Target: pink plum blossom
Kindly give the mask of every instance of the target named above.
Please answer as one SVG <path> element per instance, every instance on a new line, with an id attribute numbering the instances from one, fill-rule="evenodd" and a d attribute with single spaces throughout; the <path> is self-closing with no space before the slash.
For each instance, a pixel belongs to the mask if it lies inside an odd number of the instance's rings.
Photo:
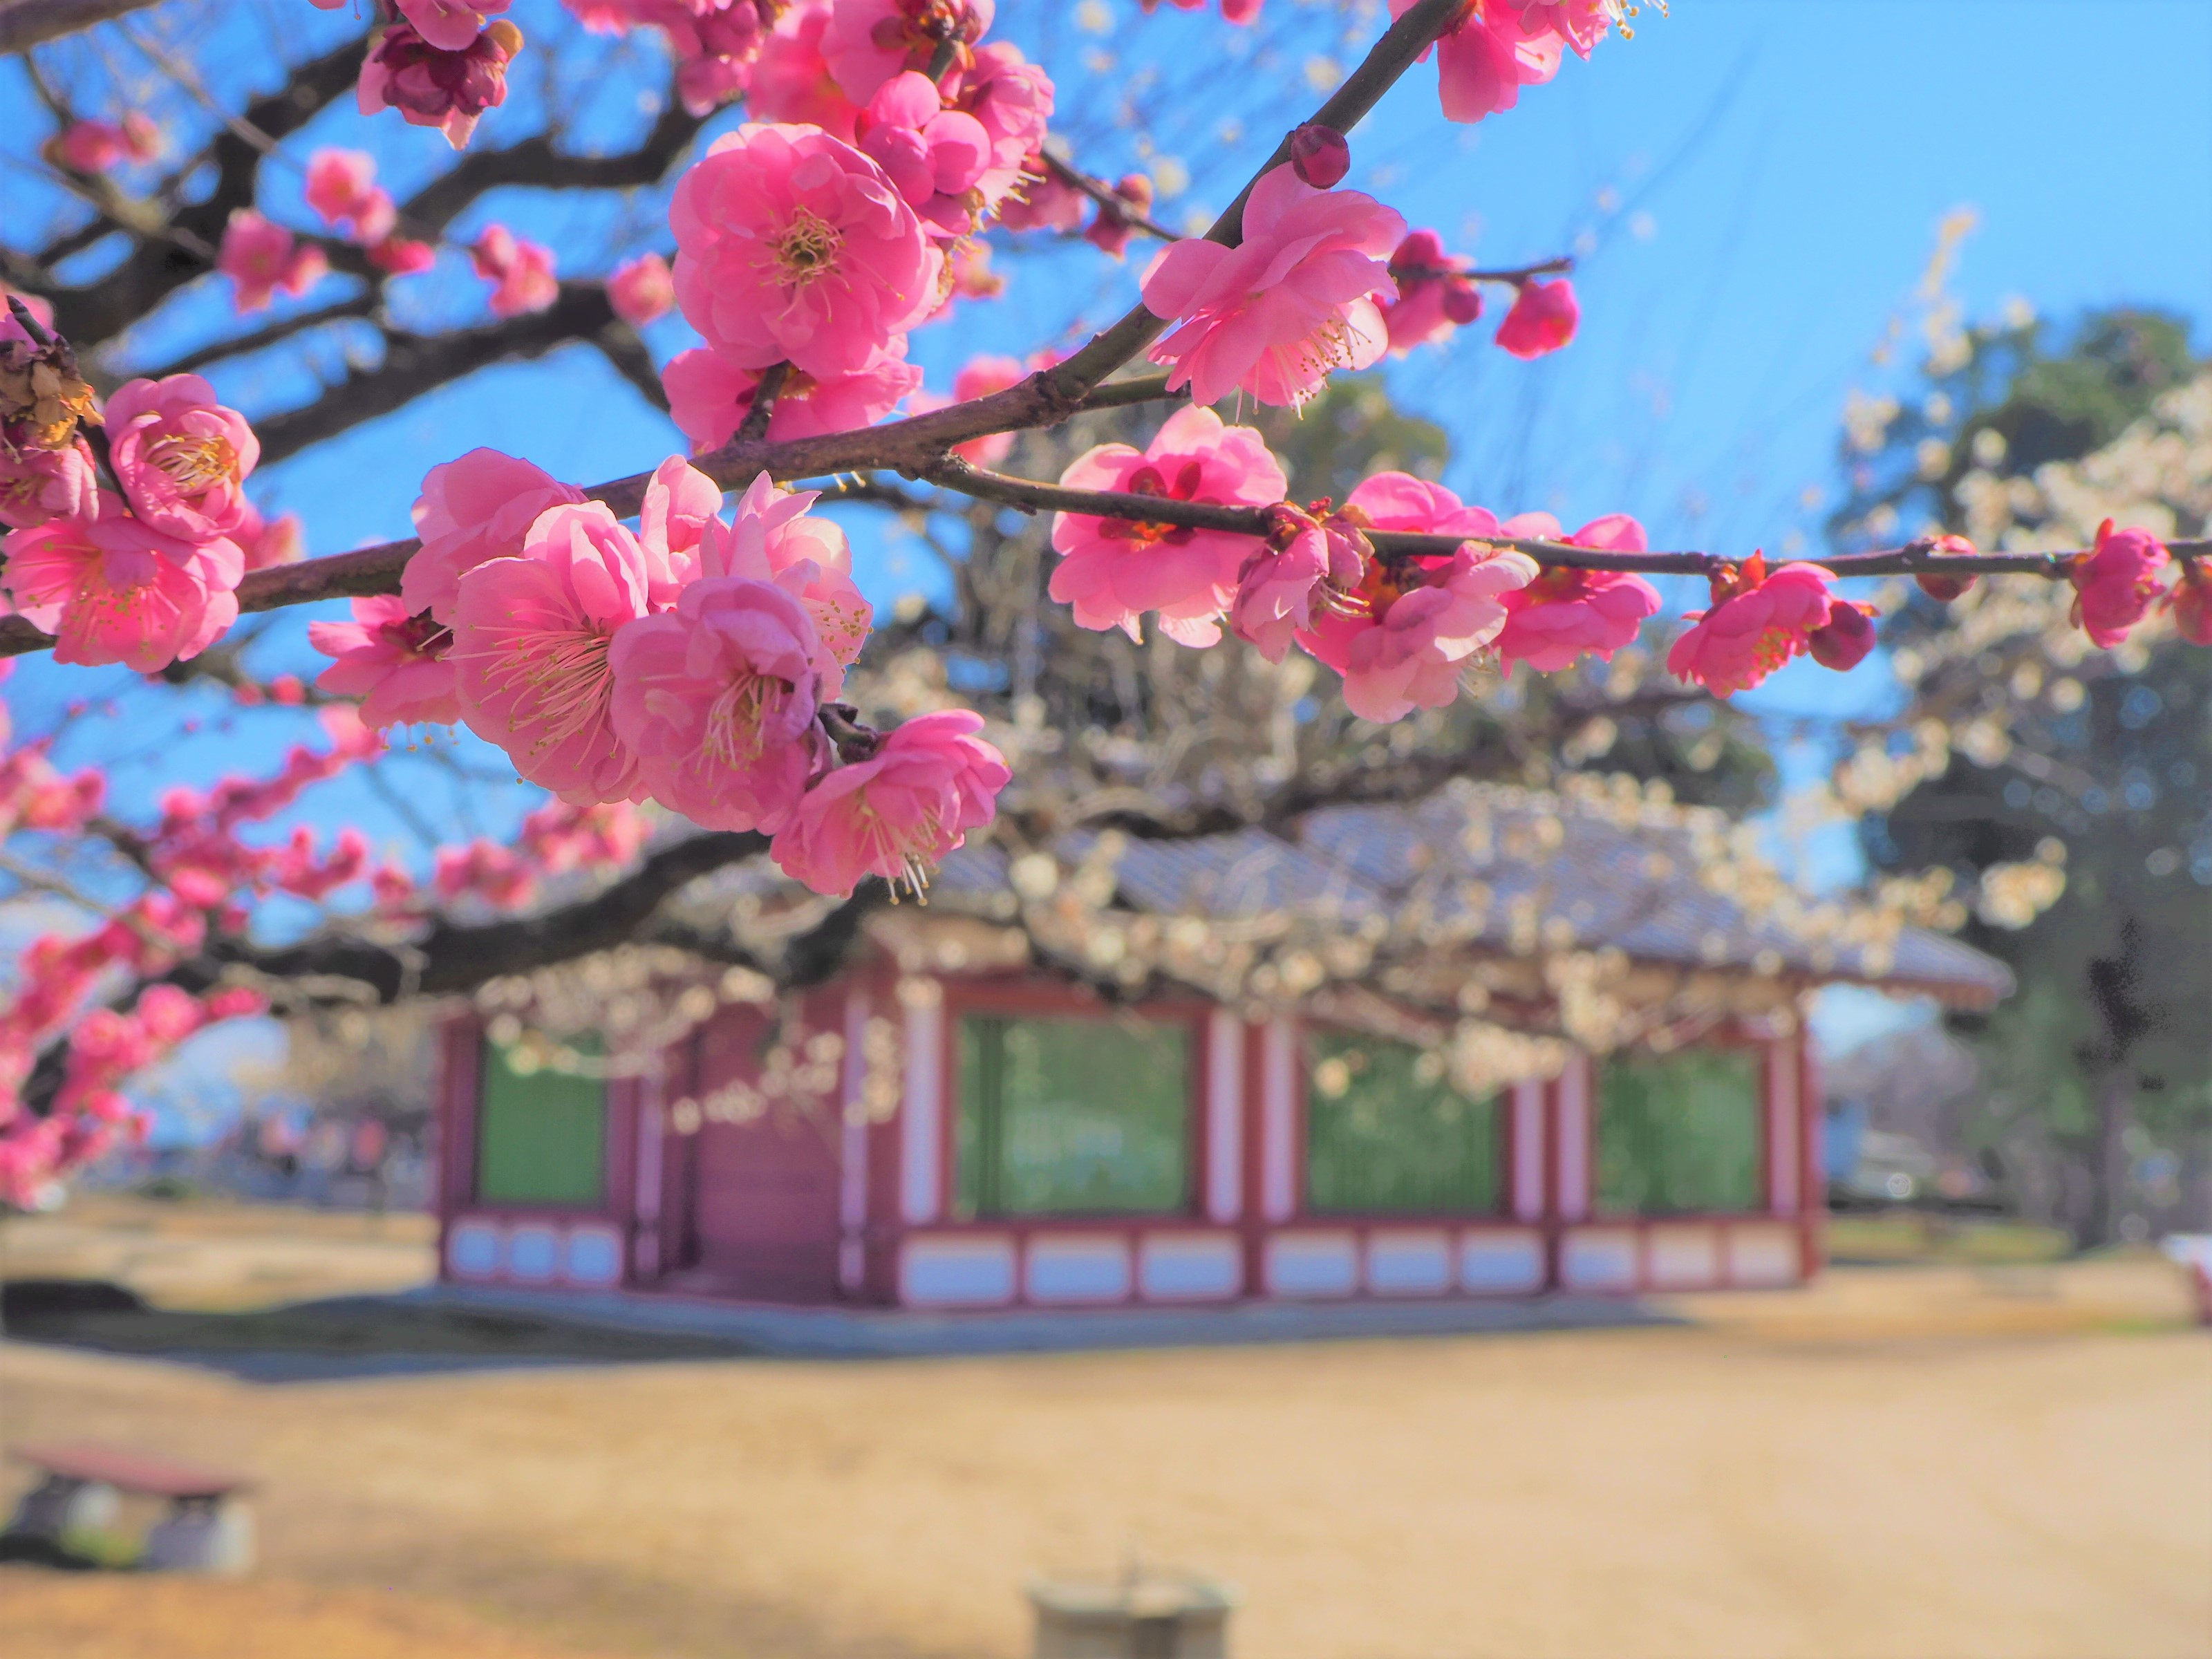
<path id="1" fill-rule="evenodd" d="M 908 70 L 883 82 L 869 101 L 857 125 L 856 147 L 876 161 L 933 236 L 948 241 L 966 236 L 975 228 L 977 214 L 984 204 L 977 184 L 992 164 L 992 137 L 972 114 L 945 107 L 936 87 L 923 75 Z"/>
<path id="2" fill-rule="evenodd" d="M 1029 371 L 1015 357 L 987 354 L 970 359 L 955 376 L 953 402 L 965 403 L 1010 389 L 1028 377 Z M 1012 452 L 1016 434 L 996 432 L 956 445 L 953 453 L 979 466 L 993 469 Z"/>
<path id="3" fill-rule="evenodd" d="M 244 416 L 218 403 L 210 383 L 195 374 L 176 374 L 157 381 L 142 379 L 127 382 L 109 399 L 106 413 L 112 465 L 132 509 L 152 528 L 194 543 L 227 535 L 244 525 L 251 510 L 242 484 L 258 460 L 259 443 Z"/>
<path id="4" fill-rule="evenodd" d="M 81 437 L 64 448 L 15 447 L 0 443 L 0 526 L 26 529 L 56 518 L 89 518 L 97 512 L 97 479 L 91 453 Z"/>
<path id="5" fill-rule="evenodd" d="M 958 44 L 954 66 L 959 67 L 988 30 L 994 12 L 994 0 L 835 0 L 820 46 L 831 74 L 846 96 L 864 106 L 883 83 L 903 70 L 925 69 L 945 37 Z"/>
<path id="6" fill-rule="evenodd" d="M 723 137 L 678 181 L 670 212 L 678 246 L 675 277 L 678 304 L 710 346 L 737 365 L 758 369 L 784 360 L 817 380 L 860 371 L 936 307 L 942 256 L 927 240 L 914 212 L 875 161 L 828 135 L 803 127 L 749 125 Z"/>
<path id="7" fill-rule="evenodd" d="M 1024 159 L 1015 186 L 999 205 L 999 222 L 1012 231 L 1048 230 L 1070 233 L 1081 226 L 1088 197 L 1050 171 L 1041 153 L 1034 151 Z"/>
<path id="8" fill-rule="evenodd" d="M 905 362 L 903 340 L 858 370 L 818 377 L 794 370 L 787 374 L 767 427 L 768 441 L 780 441 L 859 429 L 882 419 L 921 386 L 923 370 Z M 750 410 L 761 380 L 760 371 L 741 367 L 712 349 L 696 348 L 677 355 L 662 368 L 662 384 L 670 401 L 672 417 L 697 451 L 717 447 L 733 437 Z"/>
<path id="9" fill-rule="evenodd" d="M 520 775 L 575 804 L 634 799 L 639 786 L 637 760 L 618 737 L 610 715 L 615 683 L 609 654 L 617 631 L 647 611 L 651 572 L 647 550 L 603 504 L 590 502 L 549 507 L 531 526 L 520 557 L 491 559 L 463 573 L 453 611 L 453 660 L 463 718 L 471 729 L 505 750 Z"/>
<path id="10" fill-rule="evenodd" d="M 243 573 L 242 556 L 234 544 L 220 538 L 193 543 L 167 534 L 120 510 L 112 501 L 101 517 L 64 519 L 10 532 L 5 538 L 6 562 L 0 580 L 17 612 L 56 637 L 55 661 L 89 666 L 118 663 L 148 674 L 197 654 L 228 629 L 239 615 L 233 591 Z"/>
<path id="11" fill-rule="evenodd" d="M 1618 8 L 1617 0 L 1521 0 L 1522 21 L 1527 28 L 1550 31 L 1561 38 L 1565 45 L 1586 61 L 1595 44 L 1607 34 Z"/>
<path id="12" fill-rule="evenodd" d="M 446 52 L 463 52 L 471 46 L 490 16 L 507 11 L 511 0 L 395 0 L 400 13 L 429 46 Z"/>
<path id="13" fill-rule="evenodd" d="M 845 672 L 857 658 L 872 625 L 872 610 L 851 577 L 851 551 L 844 532 L 833 521 L 808 513 L 820 493 L 782 491 L 762 472 L 739 498 L 731 523 L 711 521 L 702 526 L 699 571 L 706 578 L 734 577 L 773 583 L 794 596 L 811 619 L 819 647 L 813 665 L 822 699 L 833 699 L 842 692 Z"/>
<path id="14" fill-rule="evenodd" d="M 1723 696 L 1754 687 L 1793 658 L 1807 653 L 1810 635 L 1827 623 L 1834 601 L 1827 586 L 1832 573 L 1811 563 L 1786 563 L 1768 574 L 1762 556 L 1755 555 L 1735 571 L 1713 578 L 1714 604 L 1706 612 L 1689 614 L 1695 625 L 1674 643 L 1666 662 L 1670 673 Z"/>
<path id="15" fill-rule="evenodd" d="M 292 233 L 251 209 L 240 208 L 231 212 L 218 254 L 217 269 L 234 283 L 234 308 L 241 313 L 266 309 L 279 290 L 295 298 L 303 295 L 328 273 L 328 258 L 319 247 L 297 244 Z"/>
<path id="16" fill-rule="evenodd" d="M 51 143 L 49 153 L 68 169 L 86 175 L 101 174 L 126 161 L 143 162 L 154 159 L 161 151 L 160 129 L 140 111 L 126 113 L 120 124 L 100 119 L 83 119 L 74 122 Z"/>
<path id="17" fill-rule="evenodd" d="M 1495 338 L 1503 349 L 1524 359 L 1532 359 L 1560 349 L 1573 341 L 1580 315 L 1571 283 L 1564 278 L 1549 282 L 1531 279 L 1522 284 Z"/>
<path id="18" fill-rule="evenodd" d="M 1062 556 L 1048 583 L 1052 599 L 1072 606 L 1079 625 L 1093 629 L 1120 628 L 1137 638 L 1141 613 L 1156 611 L 1164 633 L 1186 645 L 1210 645 L 1219 639 L 1218 619 L 1237 591 L 1239 570 L 1262 544 L 1252 535 L 1062 513 L 1054 520 L 1053 546 Z M 1175 501 L 1262 506 L 1279 501 L 1288 485 L 1282 470 L 1256 429 L 1226 426 L 1212 410 L 1193 404 L 1170 416 L 1141 453 L 1126 444 L 1100 445 L 1075 459 L 1061 476 L 1063 487 L 1156 495 Z"/>
<path id="19" fill-rule="evenodd" d="M 713 479 L 678 457 L 669 457 L 657 467 L 646 489 L 640 512 L 640 538 L 649 552 L 665 561 L 676 586 L 697 576 L 699 548 L 709 533 L 708 526 L 719 520 L 725 493 Z"/>
<path id="20" fill-rule="evenodd" d="M 308 161 L 305 200 L 326 224 L 344 228 L 358 243 L 372 246 L 391 237 L 397 222 L 396 209 L 389 193 L 374 185 L 375 159 L 365 151 L 324 149 L 315 151 Z"/>
<path id="21" fill-rule="evenodd" d="M 811 620 L 797 599 L 775 584 L 735 576 L 708 576 L 684 587 L 675 609 L 630 622 L 617 635 L 611 658 L 615 677 L 613 720 L 621 740 L 637 755 L 645 787 L 654 799 L 708 829 L 776 830 L 788 821 L 822 753 L 816 718 L 820 687 L 812 665 L 819 647 Z"/>
<path id="22" fill-rule="evenodd" d="M 1494 515 L 1482 507 L 1464 504 L 1454 492 L 1439 484 L 1399 471 L 1386 471 L 1363 480 L 1346 499 L 1346 512 L 1367 526 L 1383 530 L 1479 538 L 1498 535 L 1501 529 Z"/>
<path id="23" fill-rule="evenodd" d="M 1606 660 L 1636 638 L 1644 620 L 1660 611 L 1661 597 L 1647 580 L 1631 573 L 1548 568 L 1527 586 L 1503 597 L 1510 617 L 1495 645 L 1509 674 L 1514 662 L 1524 662 L 1539 672 L 1561 671 L 1587 652 Z M 1587 524 L 1566 538 L 1547 514 L 1528 514 L 1512 520 L 1504 532 L 1533 539 L 1561 540 L 1594 550 L 1641 552 L 1648 547 L 1643 526 L 1627 514 L 1610 514 Z"/>
<path id="24" fill-rule="evenodd" d="M 918 891 L 927 885 L 929 868 L 994 817 L 996 797 L 1012 777 L 1000 752 L 979 736 L 983 720 L 968 710 L 949 710 L 917 716 L 888 733 L 872 756 L 829 772 L 807 791 L 793 818 L 775 837 L 770 854 L 786 873 L 817 892 L 848 896 L 863 876 L 872 873 Z"/>
<path id="25" fill-rule="evenodd" d="M 410 125 L 439 128 L 454 149 L 465 148 L 483 112 L 504 101 L 507 66 L 524 45 L 521 31 L 506 19 L 499 19 L 461 49 L 447 50 L 432 44 L 408 22 L 393 23 L 383 29 L 363 65 L 356 87 L 357 105 L 364 115 L 385 107 L 397 108 Z"/>
<path id="26" fill-rule="evenodd" d="M 460 719 L 454 666 L 447 656 L 453 637 L 449 630 L 426 613 L 410 615 L 404 600 L 392 595 L 353 599 L 351 622 L 311 622 L 309 640 L 317 650 L 337 659 L 315 681 L 319 690 L 361 698 L 361 719 L 378 729 L 398 723 L 452 723 Z"/>
<path id="27" fill-rule="evenodd" d="M 1460 693 L 1460 677 L 1505 625 L 1504 596 L 1535 578 L 1535 559 L 1512 550 L 1483 550 L 1464 546 L 1445 560 L 1426 557 L 1372 562 L 1364 592 L 1370 610 L 1364 617 L 1336 610 L 1322 617 L 1297 641 L 1345 678 L 1345 707 L 1366 721 L 1399 721 L 1418 708 L 1442 708 Z"/>
<path id="28" fill-rule="evenodd" d="M 1147 174 L 1134 173 L 1123 175 L 1114 185 L 1111 201 L 1099 201 L 1091 223 L 1084 233 L 1085 239 L 1114 258 L 1121 260 L 1134 231 L 1133 216 L 1148 216 L 1153 203 L 1154 188 Z"/>
<path id="29" fill-rule="evenodd" d="M 2073 609 L 2075 619 L 2098 647 L 2109 649 L 2119 645 L 2167 590 L 2154 580 L 2170 558 L 2167 548 L 2148 532 L 2139 529 L 2116 530 L 2109 518 L 2100 526 L 2092 552 L 2075 560 L 2068 574 L 2076 591 Z"/>
<path id="30" fill-rule="evenodd" d="M 584 501 L 582 491 L 554 478 L 530 462 L 481 447 L 429 470 L 411 512 L 422 545 L 403 570 L 401 595 L 410 615 L 426 611 L 441 621 L 450 621 L 459 578 L 469 569 L 491 558 L 520 556 L 532 524 L 551 507 Z"/>
<path id="31" fill-rule="evenodd" d="M 239 526 L 229 532 L 229 538 L 241 549 L 244 569 L 248 572 L 298 561 L 306 556 L 301 521 L 296 514 L 286 514 L 268 520 L 249 502 Z"/>
<path id="32" fill-rule="evenodd" d="M 380 269 L 396 276 L 417 274 L 428 270 L 436 263 L 436 251 L 431 244 L 393 235 L 374 243 L 365 249 L 368 259 Z"/>
<path id="33" fill-rule="evenodd" d="M 1243 242 L 1234 249 L 1200 238 L 1177 241 L 1158 257 L 1142 282 L 1145 305 L 1155 315 L 1179 324 L 1151 349 L 1152 361 L 1175 365 L 1169 387 L 1189 386 L 1194 403 L 1211 404 L 1240 386 L 1266 404 L 1300 404 L 1316 392 L 1333 368 L 1366 368 L 1383 355 L 1389 337 L 1373 295 L 1396 296 L 1385 260 L 1404 236 L 1405 224 L 1397 214 L 1357 191 L 1315 191 L 1285 164 L 1268 171 L 1255 186 L 1243 212 Z"/>
<path id="34" fill-rule="evenodd" d="M 1480 291 L 1446 252 L 1437 234 L 1431 229 L 1412 231 L 1393 252 L 1389 268 L 1398 293 L 1397 300 L 1382 307 L 1393 355 L 1403 356 L 1419 345 L 1448 339 L 1458 326 L 1479 318 L 1482 306 Z"/>
<path id="35" fill-rule="evenodd" d="M 470 252 L 477 275 L 496 284 L 488 303 L 495 316 L 510 317 L 550 308 L 560 296 L 553 251 L 544 245 L 515 236 L 501 224 L 488 226 Z"/>
<path id="36" fill-rule="evenodd" d="M 511 909 L 528 903 L 537 892 L 537 876 L 512 849 L 478 836 L 463 847 L 441 847 L 435 850 L 432 886 L 440 897 L 448 902 L 465 896 L 474 896 L 496 908 Z M 403 900 L 412 894 L 387 887 L 386 891 Z"/>
<path id="37" fill-rule="evenodd" d="M 1456 21 L 1437 44 L 1442 108 L 1447 120 L 1477 123 L 1489 114 L 1515 107 L 1521 86 L 1548 82 L 1558 71 L 1566 42 L 1551 27 L 1551 5 L 1522 5 L 1520 0 L 1470 0 Z M 1394 20 L 1409 9 L 1415 0 L 1389 0 Z"/>
<path id="38" fill-rule="evenodd" d="M 991 142 L 991 161 L 975 183 L 984 212 L 995 211 L 1028 173 L 1028 159 L 1040 151 L 1054 106 L 1055 88 L 1042 67 L 1028 62 L 1017 46 L 1001 41 L 978 47 L 969 64 L 957 71 L 957 86 L 946 94 L 948 106 L 975 117 Z"/>
<path id="39" fill-rule="evenodd" d="M 1302 639 L 1320 624 L 1331 608 L 1350 605 L 1365 575 L 1369 552 L 1359 526 L 1350 519 L 1333 516 L 1324 523 L 1287 504 L 1279 508 L 1274 532 L 1244 559 L 1229 612 L 1230 629 L 1272 662 L 1281 662 L 1295 639 Z"/>
<path id="40" fill-rule="evenodd" d="M 832 9 L 830 0 L 800 0 L 782 13 L 756 60 L 748 98 L 750 111 L 764 121 L 812 125 L 848 143 L 853 140 L 860 106 L 841 91 L 821 51 Z"/>
<path id="41" fill-rule="evenodd" d="M 665 314 L 675 304 L 673 277 L 666 261 L 658 253 L 648 252 L 621 265 L 609 276 L 606 286 L 609 302 L 617 315 L 634 327 L 641 327 Z"/>

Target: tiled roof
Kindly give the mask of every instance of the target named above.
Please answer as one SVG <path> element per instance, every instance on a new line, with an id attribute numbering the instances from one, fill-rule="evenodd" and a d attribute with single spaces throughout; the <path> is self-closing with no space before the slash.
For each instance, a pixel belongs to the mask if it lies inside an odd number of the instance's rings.
<path id="1" fill-rule="evenodd" d="M 1522 956 L 1547 950 L 1615 948 L 1635 961 L 1793 975 L 1926 990 L 1953 1002 L 1984 1006 L 2009 994 L 2013 979 L 2002 963 L 1938 933 L 1873 925 L 1866 910 L 1792 890 L 1733 845 L 1734 827 L 1721 814 L 1617 796 L 1569 797 L 1501 786 L 1460 782 L 1414 804 L 1339 806 L 1312 811 L 1284 836 L 1252 828 L 1210 836 L 1158 840 L 1072 833 L 1051 848 L 1060 868 L 1103 864 L 1114 897 L 1133 910 L 1230 922 L 1279 915 L 1297 921 Z M 953 907 L 1010 911 L 1019 866 L 995 843 L 956 850 L 936 874 L 932 895 Z M 713 905 L 787 885 L 764 860 L 695 886 L 690 897 Z"/>

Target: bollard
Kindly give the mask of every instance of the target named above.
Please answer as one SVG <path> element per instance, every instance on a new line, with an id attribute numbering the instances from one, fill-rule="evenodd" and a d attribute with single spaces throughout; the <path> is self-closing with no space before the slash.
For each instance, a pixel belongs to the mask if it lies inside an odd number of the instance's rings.
<path id="1" fill-rule="evenodd" d="M 1229 1588 L 1191 1574 L 1134 1569 L 1115 1579 L 1036 1578 L 1026 1587 L 1036 1616 L 1034 1659 L 1227 1659 L 1227 1623 L 1237 1598 Z"/>

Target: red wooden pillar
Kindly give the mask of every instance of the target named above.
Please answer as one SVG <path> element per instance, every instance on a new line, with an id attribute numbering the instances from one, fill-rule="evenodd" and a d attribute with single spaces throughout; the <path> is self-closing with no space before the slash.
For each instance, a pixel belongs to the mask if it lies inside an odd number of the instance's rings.
<path id="1" fill-rule="evenodd" d="M 465 1016 L 446 1022 L 440 1029 L 437 1090 L 435 1189 L 438 1206 L 440 1277 L 447 1277 L 447 1236 L 458 1214 L 467 1207 L 473 1198 L 476 1182 L 477 1097 L 481 1084 L 481 1028 L 477 1019 Z"/>

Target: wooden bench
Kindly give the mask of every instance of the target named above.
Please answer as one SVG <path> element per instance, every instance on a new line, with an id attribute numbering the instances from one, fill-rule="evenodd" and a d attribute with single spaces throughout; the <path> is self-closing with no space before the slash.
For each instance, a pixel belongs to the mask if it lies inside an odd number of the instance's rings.
<path id="1" fill-rule="evenodd" d="M 150 1570 L 223 1573 L 243 1572 L 253 1564 L 254 1541 L 251 1516 L 235 1499 L 252 1486 L 248 1480 L 206 1468 L 94 1443 L 70 1443 L 15 1448 L 11 1458 L 41 1472 L 44 1480 L 22 1498 L 5 1534 L 62 1547 L 65 1533 L 101 1529 L 112 1523 L 120 1494 L 167 1499 L 170 1511 L 147 1533 L 139 1565 Z"/>

